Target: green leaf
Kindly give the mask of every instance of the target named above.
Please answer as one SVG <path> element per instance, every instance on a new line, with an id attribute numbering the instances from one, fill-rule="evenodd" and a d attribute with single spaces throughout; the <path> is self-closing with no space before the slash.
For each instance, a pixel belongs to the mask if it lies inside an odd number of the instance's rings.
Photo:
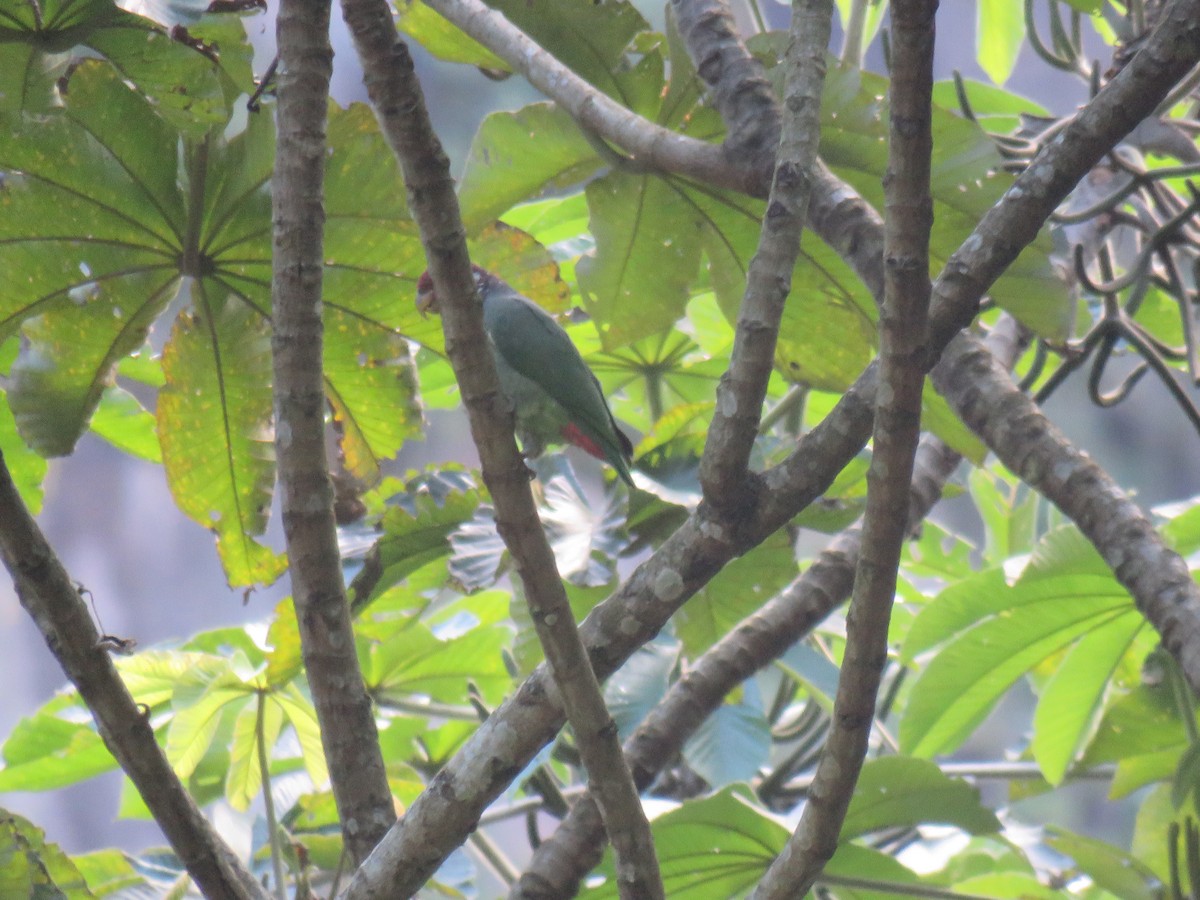
<path id="1" fill-rule="evenodd" d="M 0 897 L 31 898 L 35 900 L 89 900 L 95 896 L 70 858 L 55 844 L 46 842 L 44 832 L 25 819 L 0 808 Z"/>
<path id="2" fill-rule="evenodd" d="M 768 761 L 771 749 L 771 730 L 760 703 L 724 703 L 704 721 L 684 746 L 683 755 L 688 765 L 713 788 L 720 788 L 735 782 L 750 782 Z"/>
<path id="3" fill-rule="evenodd" d="M 1001 159 L 992 142 L 979 126 L 947 110 L 934 107 L 932 114 L 933 140 L 937 149 L 932 162 L 931 179 L 935 222 L 930 244 L 931 272 L 939 271 L 1012 182 L 1012 177 L 1001 173 Z M 822 106 L 821 157 L 877 209 L 883 209 L 882 180 L 887 168 L 886 136 L 888 80 L 862 70 L 832 67 L 827 76 Z M 1072 323 L 1073 304 L 1064 285 L 1050 266 L 1051 241 L 1044 230 L 988 291 L 995 300 L 1040 335 L 1056 339 L 1066 338 Z"/>
<path id="4" fill-rule="evenodd" d="M 1036 579 L 1010 588 L 1000 571 L 990 571 L 952 586 L 921 611 L 910 630 L 903 654 L 910 660 L 925 647 L 950 639 L 919 674 L 900 728 L 900 743 L 906 753 L 925 757 L 951 750 L 967 737 L 1011 685 L 1035 665 L 1067 647 L 1096 627 L 1102 626 L 1130 611 L 1129 595 L 1110 577 L 1076 575 Z"/>
<path id="5" fill-rule="evenodd" d="M 27 444 L 46 457 L 70 454 L 113 377 L 118 360 L 142 345 L 153 321 L 172 299 L 177 284 L 174 273 L 150 272 L 91 287 L 78 305 L 27 321 L 23 329 L 27 341 L 14 367 L 9 400 L 18 428 Z"/>
<path id="6" fill-rule="evenodd" d="M 1133 689 L 1109 703 L 1102 717 L 1094 738 L 1088 746 L 1081 765 L 1090 766 L 1106 762 L 1118 761 L 1118 770 L 1110 790 L 1110 797 L 1120 797 L 1148 783 L 1168 779 L 1175 770 L 1180 756 L 1189 745 L 1184 723 L 1180 720 L 1174 698 L 1168 684 L 1139 683 Z"/>
<path id="7" fill-rule="evenodd" d="M 532 5 L 523 0 L 501 0 L 494 5 L 506 18 L 532 38 L 539 46 L 549 49 L 557 59 L 593 85 L 642 115 L 652 115 L 646 105 L 636 102 L 650 92 L 656 102 L 661 86 L 661 71 L 657 83 L 651 83 L 649 91 L 638 83 L 638 72 L 628 55 L 633 39 L 649 27 L 635 5 L 627 3 L 596 3 L 591 0 L 563 0 L 547 5 Z"/>
<path id="8" fill-rule="evenodd" d="M 44 499 L 43 483 L 48 467 L 46 460 L 28 447 L 18 434 L 16 422 L 7 403 L 0 403 L 0 453 L 17 489 L 30 512 L 35 515 L 41 512 Z"/>
<path id="9" fill-rule="evenodd" d="M 103 58 L 150 100 L 156 112 L 174 126 L 197 136 L 226 119 L 228 112 L 217 73 L 217 65 L 184 42 L 174 41 L 168 32 L 151 21 L 118 8 L 111 0 L 46 0 L 35 8 L 15 0 L 0 3 L 0 114 L 45 113 L 53 109 L 57 98 L 56 81 L 68 73 L 69 60 L 86 55 L 78 49 L 84 47 Z M 74 81 L 65 93 L 70 102 L 74 88 Z"/>
<path id="10" fill-rule="evenodd" d="M 101 850 L 73 856 L 72 860 L 92 892 L 99 897 L 119 896 L 119 892 L 146 885 L 146 880 L 138 875 L 125 855 L 117 850 Z"/>
<path id="11" fill-rule="evenodd" d="M 280 601 L 275 608 L 274 615 L 268 628 L 267 641 L 270 648 L 267 654 L 266 676 L 268 685 L 273 688 L 277 688 L 292 680 L 302 669 L 302 651 L 297 618 L 292 598 L 288 597 Z"/>
<path id="12" fill-rule="evenodd" d="M 115 768 L 117 764 L 97 732 L 87 724 L 67 721 L 54 715 L 41 712 L 18 721 L 4 745 L 3 752 L 5 764 L 0 771 L 0 792 L 54 790 L 91 778 Z"/>
<path id="13" fill-rule="evenodd" d="M 708 900 L 715 897 L 738 897 L 755 886 L 777 854 L 782 850 L 788 837 L 787 829 L 755 807 L 744 796 L 744 788 L 725 788 L 706 799 L 685 802 L 682 806 L 655 819 L 651 825 L 666 894 L 674 900 Z M 611 850 L 596 873 L 606 878 L 602 885 L 585 889 L 580 896 L 590 898 L 618 897 Z"/>
<path id="14" fill-rule="evenodd" d="M 1025 39 L 1025 24 L 1022 5 L 1011 0 L 979 0 L 976 24 L 976 56 L 981 67 L 996 84 L 1001 85 L 1007 81 L 1015 66 L 1018 55 Z"/>
<path id="15" fill-rule="evenodd" d="M 177 692 L 191 696 L 197 695 L 219 678 L 230 672 L 230 663 L 228 659 L 204 653 L 181 652 L 174 650 L 147 650 L 119 660 L 117 665 L 126 686 L 137 702 L 156 707 L 170 700 Z"/>
<path id="16" fill-rule="evenodd" d="M 232 586 L 271 583 L 284 571 L 285 559 L 252 538 L 265 530 L 275 475 L 271 422 L 272 417 L 270 346 L 265 320 L 236 299 L 219 300 L 202 288 L 199 303 L 178 318 L 162 356 L 166 384 L 159 397 L 157 420 L 169 486 L 182 512 L 215 532 L 226 575 Z"/>
<path id="17" fill-rule="evenodd" d="M 1158 895 L 1152 886 L 1155 880 L 1153 872 L 1136 858 L 1109 843 L 1059 828 L 1052 828 L 1047 843 L 1056 850 L 1074 859 L 1077 867 L 1100 887 L 1123 900 L 1152 900 Z"/>
<path id="18" fill-rule="evenodd" d="M 507 684 L 510 680 L 503 661 L 502 651 L 510 639 L 507 629 L 499 627 L 479 627 L 451 640 L 441 641 L 424 625 L 414 623 L 371 647 L 363 666 L 365 679 L 369 689 L 377 696 L 407 698 L 413 695 L 426 696 L 441 702 L 460 703 L 465 699 L 468 682 L 473 682 L 490 691 L 496 684 Z"/>
<path id="19" fill-rule="evenodd" d="M 500 73 L 510 72 L 510 68 L 506 62 L 475 41 L 425 4 L 414 0 L 405 0 L 396 4 L 397 28 L 414 39 L 432 55 L 448 62 L 467 64 Z"/>
<path id="20" fill-rule="evenodd" d="M 619 735 L 624 741 L 645 717 L 662 699 L 669 687 L 671 674 L 678 662 L 678 646 L 674 641 L 654 640 L 640 647 L 619 670 L 610 677 L 604 685 L 605 702 L 617 725 Z"/>
<path id="21" fill-rule="evenodd" d="M 422 567 L 449 554 L 451 548 L 449 536 L 474 515 L 480 503 L 479 489 L 464 470 L 447 469 L 422 475 L 406 483 L 404 492 L 392 498 L 379 526 L 382 532 L 368 557 L 367 566 L 379 566 L 380 572 L 369 596 L 354 595 L 350 598 L 353 611 L 358 612 L 372 600 Z"/>
<path id="22" fill-rule="evenodd" d="M 1180 833 L 1174 848 L 1178 854 L 1182 896 L 1188 898 L 1197 887 L 1189 882 L 1183 836 L 1189 819 L 1194 828 L 1197 811 L 1192 803 L 1188 803 L 1182 808 L 1176 808 L 1172 802 L 1170 785 L 1163 784 L 1153 788 L 1142 802 L 1137 812 L 1131 847 L 1132 855 L 1151 870 L 1162 884 L 1171 884 L 1171 869 L 1168 849 L 1171 845 L 1171 831 L 1173 826 L 1177 827 Z"/>
<path id="23" fill-rule="evenodd" d="M 260 693 L 239 712 L 235 720 L 228 771 L 225 783 L 225 797 L 233 808 L 244 812 L 252 802 L 262 786 L 262 770 L 259 764 L 258 748 L 260 739 L 257 730 L 259 718 L 259 707 L 262 706 L 262 742 L 269 757 L 277 741 L 284 722 L 283 710 L 271 697 Z"/>
<path id="24" fill-rule="evenodd" d="M 325 315 L 324 367 L 327 399 L 333 411 L 344 463 L 348 471 L 366 486 L 379 482 L 381 462 L 395 456 L 406 439 L 421 433 L 423 423 L 417 397 L 416 373 L 407 343 L 399 334 L 374 327 L 337 309 L 330 308 Z"/>
<path id="25" fill-rule="evenodd" d="M 1005 90 L 987 82 L 963 78 L 961 84 L 972 114 L 987 131 L 996 134 L 1006 134 L 1016 131 L 1020 127 L 1022 114 L 1038 116 L 1049 116 L 1051 112 L 1034 100 Z M 934 83 L 933 104 L 947 110 L 959 110 L 961 105 L 958 93 L 958 85 L 952 79 Z"/>
<path id="26" fill-rule="evenodd" d="M 324 239 L 325 262 L 323 292 L 327 321 L 334 310 L 342 314 L 343 320 L 358 319 L 362 325 L 389 334 L 399 332 L 423 344 L 433 340 L 440 347 L 441 327 L 436 317 L 422 317 L 415 305 L 416 281 L 426 265 L 416 228 L 408 211 L 404 185 L 394 156 L 383 140 L 369 106 L 354 103 L 344 111 L 331 101 L 328 126 L 329 158 L 327 162 L 325 188 L 327 218 Z M 261 243 L 261 260 L 252 274 L 265 288 L 270 282 L 270 240 Z M 255 222 L 263 237 L 269 237 L 269 202 L 262 219 Z M 273 162 L 269 156 L 263 160 L 265 178 L 269 176 Z"/>
<path id="27" fill-rule="evenodd" d="M 1002 825 L 993 812 L 981 803 L 978 789 L 962 780 L 944 775 L 936 764 L 925 760 L 893 756 L 872 759 L 864 765 L 842 827 L 840 840 L 844 841 L 883 829 L 935 823 L 953 825 L 972 834 L 998 833 Z"/>
<path id="28" fill-rule="evenodd" d="M 176 772 L 184 779 L 190 777 L 207 753 L 226 712 L 234 712 L 248 701 L 251 690 L 230 673 L 217 679 L 195 699 L 177 694 L 175 701 L 176 712 L 168 727 L 166 754 Z"/>
<path id="29" fill-rule="evenodd" d="M 459 190 L 463 218 L 468 234 L 474 234 L 519 203 L 536 198 L 548 191 L 560 191 L 583 182 L 597 171 L 602 163 L 594 148 L 580 132 L 573 119 L 554 103 L 535 103 L 514 112 L 495 112 L 485 118 L 471 145 Z"/>
<path id="30" fill-rule="evenodd" d="M 811 232 L 804 233 L 781 323 L 774 364 L 788 381 L 822 389 L 839 391 L 849 386 L 874 353 L 876 312 L 873 300 L 852 270 L 831 248 Z M 749 264 L 757 248 L 765 204 L 737 194 L 679 186 L 681 196 L 694 210 L 701 224 L 700 238 L 710 267 L 713 288 L 722 311 L 730 323 L 736 322 L 745 290 Z M 676 241 L 685 239 L 691 222 L 686 219 L 679 221 Z"/>
<path id="31" fill-rule="evenodd" d="M 872 848 L 850 843 L 841 843 L 822 872 L 822 876 L 829 876 L 827 881 L 818 875 L 817 884 L 822 884 L 840 900 L 896 900 L 897 896 L 895 885 L 920 885 L 921 879 L 892 856 Z M 854 886 L 850 887 L 836 880 L 838 876 L 844 879 L 854 879 Z M 869 886 L 873 882 L 880 882 L 879 890 L 872 890 Z"/>
<path id="32" fill-rule="evenodd" d="M 295 732 L 300 743 L 305 768 L 314 784 L 319 790 L 328 785 L 329 775 L 321 738 L 320 729 L 312 702 L 302 693 L 295 683 L 290 683 L 273 695 L 274 702 L 278 703 Z"/>
<path id="33" fill-rule="evenodd" d="M 585 308 L 594 320 L 606 351 L 625 346 L 638 339 L 670 329 L 683 314 L 690 296 L 689 287 L 697 272 L 700 256 L 698 233 L 701 222 L 693 207 L 666 180 L 647 175 L 631 175 L 615 172 L 590 182 L 587 189 L 592 231 L 596 241 L 596 251 L 578 261 L 577 272 Z"/>
<path id="34" fill-rule="evenodd" d="M 1069 651 L 1041 692 L 1034 718 L 1034 734 L 1030 748 L 1048 782 L 1056 786 L 1061 783 L 1069 768 L 1092 734 L 1103 708 L 1104 696 L 1110 680 L 1134 639 L 1146 622 L 1137 610 L 1130 610 L 1087 633 Z"/>
<path id="35" fill-rule="evenodd" d="M 748 615 L 759 608 L 779 590 L 796 576 L 798 572 L 789 535 L 782 529 L 752 550 L 728 564 L 674 615 L 676 633 L 683 643 L 685 656 L 693 659 L 729 632 Z"/>
<path id="36" fill-rule="evenodd" d="M 119 449 L 138 457 L 156 463 L 162 463 L 161 447 L 158 440 L 154 415 L 147 411 L 133 395 L 119 387 L 110 386 L 104 389 L 90 423 L 92 431 Z"/>

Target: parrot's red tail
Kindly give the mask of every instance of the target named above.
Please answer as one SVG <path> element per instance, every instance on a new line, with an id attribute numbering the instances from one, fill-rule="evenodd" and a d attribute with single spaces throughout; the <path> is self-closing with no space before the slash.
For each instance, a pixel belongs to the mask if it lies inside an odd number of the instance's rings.
<path id="1" fill-rule="evenodd" d="M 568 423 L 563 428 L 561 433 L 564 440 L 602 461 L 606 458 L 603 452 L 596 442 L 585 434 L 573 423 Z"/>

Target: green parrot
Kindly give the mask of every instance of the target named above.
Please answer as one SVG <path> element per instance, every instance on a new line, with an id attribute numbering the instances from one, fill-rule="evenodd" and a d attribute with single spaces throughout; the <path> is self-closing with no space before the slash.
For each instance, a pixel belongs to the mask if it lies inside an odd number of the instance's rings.
<path id="1" fill-rule="evenodd" d="M 568 336 L 552 316 L 496 276 L 477 266 L 472 267 L 483 308 L 484 326 L 488 333 L 502 391 L 509 401 L 516 417 L 516 431 L 526 458 L 537 458 L 548 444 L 567 442 L 610 464 L 628 485 L 634 486 L 629 467 L 632 455 L 632 442 L 616 424 L 599 383 Z M 418 279 L 417 308 L 423 313 L 438 310 L 438 298 L 428 271 Z"/>

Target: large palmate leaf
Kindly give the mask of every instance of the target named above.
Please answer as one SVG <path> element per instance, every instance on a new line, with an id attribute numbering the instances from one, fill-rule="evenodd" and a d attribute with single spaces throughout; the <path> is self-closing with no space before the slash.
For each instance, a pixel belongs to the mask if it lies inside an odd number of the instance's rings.
<path id="1" fill-rule="evenodd" d="M 224 122 L 229 112 L 219 76 L 218 64 L 187 44 L 174 41 L 166 29 L 156 23 L 118 8 L 112 0 L 48 0 L 34 4 L 20 0 L 0 0 L 0 114 L 45 113 L 58 103 L 56 81 L 65 74 L 73 56 L 100 55 L 152 102 L 157 112 L 175 126 L 196 137 Z"/>
<path id="2" fill-rule="evenodd" d="M 184 275 L 193 280 L 184 320 L 172 331 L 165 351 L 172 359 L 167 402 L 155 413 L 163 460 L 179 507 L 215 532 L 228 578 L 236 585 L 275 578 L 282 561 L 253 540 L 264 529 L 274 471 L 271 459 L 269 334 L 271 231 L 269 182 L 274 160 L 273 122 L 265 113 L 199 139 L 177 128 L 105 63 L 91 60 L 73 71 L 65 108 L 35 120 L 10 117 L 0 135 L 0 168 L 13 172 L 0 199 L 0 264 L 8 276 L 0 287 L 0 335 L 22 331 L 22 350 L 12 366 L 8 400 L 23 439 L 44 456 L 69 453 L 106 396 L 111 409 L 96 425 L 113 444 L 154 460 L 146 412 L 111 389 L 121 359 L 143 348 L 148 331 L 176 297 Z M 348 469 L 363 482 L 377 481 L 380 460 L 391 457 L 420 424 L 408 345 L 399 335 L 441 336 L 436 322 L 421 320 L 410 299 L 423 261 L 398 174 L 366 108 L 332 108 L 329 128 L 328 231 L 326 382 Z M 519 231 L 503 238 L 510 247 Z"/>

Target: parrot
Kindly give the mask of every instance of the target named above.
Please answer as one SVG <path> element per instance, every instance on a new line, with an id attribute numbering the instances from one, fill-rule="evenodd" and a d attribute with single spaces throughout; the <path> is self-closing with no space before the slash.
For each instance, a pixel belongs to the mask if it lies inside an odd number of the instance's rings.
<path id="1" fill-rule="evenodd" d="M 514 413 L 524 456 L 529 459 L 539 457 L 549 443 L 570 443 L 611 466 L 628 486 L 635 486 L 629 469 L 633 448 L 630 438 L 617 426 L 598 381 L 563 328 L 548 313 L 498 277 L 478 266 L 471 266 L 481 301 L 483 317 L 501 388 Z M 423 314 L 437 310 L 438 298 L 428 270 L 420 276 L 417 286 L 417 309 Z"/>

